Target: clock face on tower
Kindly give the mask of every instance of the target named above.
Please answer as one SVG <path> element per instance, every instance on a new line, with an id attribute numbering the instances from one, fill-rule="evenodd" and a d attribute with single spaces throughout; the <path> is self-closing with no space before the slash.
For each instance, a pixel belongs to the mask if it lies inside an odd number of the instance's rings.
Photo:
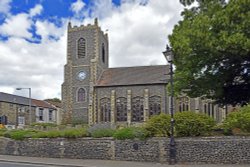
<path id="1" fill-rule="evenodd" d="M 77 76 L 80 81 L 81 81 L 85 79 L 87 74 L 86 73 L 85 71 L 80 71 Z"/>

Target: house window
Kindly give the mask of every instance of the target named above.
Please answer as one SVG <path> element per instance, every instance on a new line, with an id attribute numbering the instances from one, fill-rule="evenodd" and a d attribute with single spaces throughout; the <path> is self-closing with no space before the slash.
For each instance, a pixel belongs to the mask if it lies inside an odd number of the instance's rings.
<path id="1" fill-rule="evenodd" d="M 18 118 L 18 125 L 25 125 L 25 118 L 20 116 Z"/>
<path id="2" fill-rule="evenodd" d="M 159 96 L 153 96 L 149 98 L 149 116 L 158 115 L 161 113 L 161 97 Z"/>
<path id="3" fill-rule="evenodd" d="M 38 118 L 39 116 L 39 121 L 43 121 L 44 120 L 43 115 L 43 109 L 41 108 L 39 108 L 39 113 Z"/>
<path id="4" fill-rule="evenodd" d="M 117 121 L 127 121 L 127 99 L 123 97 L 119 97 L 121 98 L 117 98 L 116 101 L 116 115 Z"/>
<path id="5" fill-rule="evenodd" d="M 77 43 L 77 57 L 80 58 L 85 58 L 86 52 L 86 40 L 84 38 L 80 38 Z"/>
<path id="6" fill-rule="evenodd" d="M 105 63 L 105 46 L 103 42 L 102 47 L 102 62 Z"/>
<path id="7" fill-rule="evenodd" d="M 53 110 L 49 110 L 49 121 L 52 121 L 53 119 Z"/>
<path id="8" fill-rule="evenodd" d="M 85 89 L 81 88 L 80 88 L 77 93 L 77 100 L 78 102 L 82 102 L 85 101 Z"/>
<path id="9" fill-rule="evenodd" d="M 110 99 L 108 98 L 102 98 L 100 101 L 101 114 L 100 119 L 101 121 L 106 122 L 110 122 L 111 120 L 111 112 Z"/>
<path id="10" fill-rule="evenodd" d="M 135 122 L 139 122 L 143 121 L 144 117 L 143 117 L 144 115 L 143 110 L 144 112 L 143 99 L 142 97 L 136 97 L 132 99 L 132 121 Z"/>

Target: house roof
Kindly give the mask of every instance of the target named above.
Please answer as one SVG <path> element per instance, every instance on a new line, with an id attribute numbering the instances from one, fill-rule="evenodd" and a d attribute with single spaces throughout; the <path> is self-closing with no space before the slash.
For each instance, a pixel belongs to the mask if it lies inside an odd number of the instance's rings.
<path id="1" fill-rule="evenodd" d="M 0 101 L 4 102 L 8 102 L 11 103 L 24 105 L 28 106 L 29 104 L 29 98 L 15 95 L 11 94 L 7 94 L 7 93 L 0 92 Z M 53 106 L 46 102 L 41 100 L 33 99 L 32 98 L 31 105 L 34 107 L 39 107 L 55 109 Z"/>
<path id="2" fill-rule="evenodd" d="M 12 103 L 25 105 L 29 105 L 29 98 L 15 95 L 5 93 L 1 92 L 0 93 L 0 101 Z M 32 102 L 32 106 L 36 106 L 33 104 Z"/>
<path id="3" fill-rule="evenodd" d="M 54 106 L 60 108 L 62 108 L 62 103 L 60 102 L 48 100 L 45 100 L 45 101 Z"/>
<path id="4" fill-rule="evenodd" d="M 38 107 L 47 108 L 54 109 L 56 108 L 52 106 L 52 105 L 45 101 L 40 100 L 32 99 L 32 103 L 36 105 Z"/>
<path id="5" fill-rule="evenodd" d="M 96 87 L 109 86 L 117 86 L 134 85 L 138 85 L 159 84 L 165 84 L 168 82 L 169 76 L 167 75 L 169 70 L 168 66 L 164 65 L 158 65 L 156 66 L 145 66 L 114 68 L 110 68 L 104 71 L 97 83 Z"/>

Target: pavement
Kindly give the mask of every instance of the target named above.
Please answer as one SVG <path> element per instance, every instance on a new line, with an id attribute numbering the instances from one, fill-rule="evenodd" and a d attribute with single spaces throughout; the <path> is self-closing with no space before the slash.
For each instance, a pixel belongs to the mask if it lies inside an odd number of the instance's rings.
<path id="1" fill-rule="evenodd" d="M 0 162 L 7 162 L 24 163 L 40 165 L 50 165 L 66 167 L 250 167 L 250 164 L 198 164 L 185 164 L 171 165 L 158 163 L 144 162 L 121 161 L 101 160 L 95 160 L 75 159 L 55 158 L 48 158 L 32 157 L 18 156 L 0 155 Z"/>

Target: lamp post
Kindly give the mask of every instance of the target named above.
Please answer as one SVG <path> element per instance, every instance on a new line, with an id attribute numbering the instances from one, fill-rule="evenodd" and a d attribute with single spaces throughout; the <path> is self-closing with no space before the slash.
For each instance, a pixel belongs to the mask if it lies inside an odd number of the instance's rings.
<path id="1" fill-rule="evenodd" d="M 172 165 L 176 163 L 176 150 L 174 136 L 174 107 L 173 98 L 174 94 L 173 81 L 173 60 L 174 56 L 171 48 L 167 45 L 166 47 L 166 51 L 163 52 L 164 55 L 170 65 L 170 87 L 171 91 L 170 98 L 170 105 L 171 123 L 170 137 L 170 141 L 169 145 L 170 147 L 169 154 L 169 164 Z"/>
<path id="2" fill-rule="evenodd" d="M 31 109 L 31 88 L 16 88 L 16 90 L 21 90 L 25 89 L 29 90 L 29 124 L 31 125 L 32 120 Z"/>

